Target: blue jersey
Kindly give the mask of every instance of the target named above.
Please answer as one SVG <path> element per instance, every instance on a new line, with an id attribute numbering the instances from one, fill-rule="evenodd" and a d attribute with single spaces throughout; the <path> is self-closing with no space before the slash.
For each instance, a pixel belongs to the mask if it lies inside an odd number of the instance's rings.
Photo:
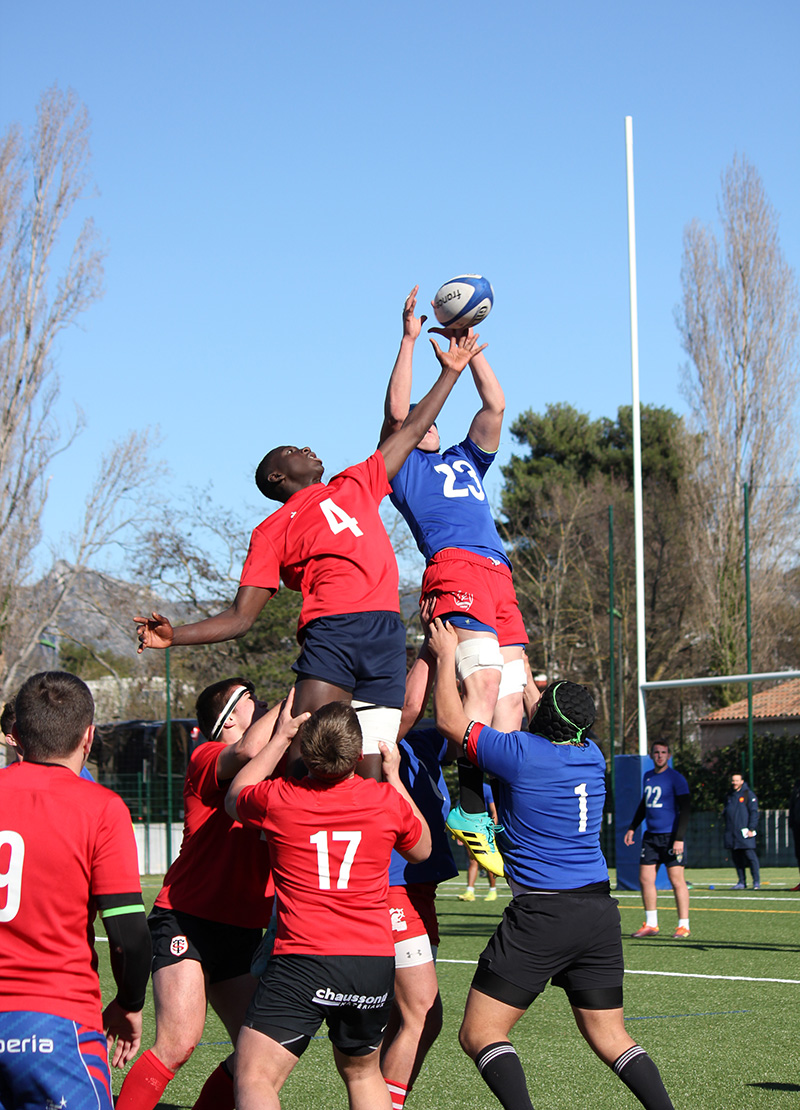
<path id="1" fill-rule="evenodd" d="M 654 834 L 672 834 L 676 827 L 679 814 L 678 797 L 689 794 L 688 784 L 684 776 L 668 766 L 658 774 L 654 768 L 646 772 L 643 779 L 643 795 L 645 803 L 647 831 Z"/>
<path id="2" fill-rule="evenodd" d="M 428 860 L 415 864 L 409 863 L 395 851 L 392 852 L 389 870 L 389 886 L 401 886 L 417 882 L 442 882 L 458 874 L 445 828 L 445 821 L 450 809 L 450 796 L 442 774 L 441 763 L 447 748 L 447 741 L 435 728 L 413 730 L 399 742 L 401 757 L 400 776 L 406 788 L 429 825 L 432 841 L 432 849 Z"/>
<path id="3" fill-rule="evenodd" d="M 468 758 L 498 779 L 493 789 L 499 822 L 505 830 L 498 835 L 498 844 L 504 859 L 506 876 L 525 889 L 569 890 L 608 880 L 608 872 L 599 841 L 605 795 L 605 760 L 597 744 L 587 740 L 582 745 L 555 744 L 538 735 L 523 731 L 502 733 L 482 724 L 472 727 L 467 747 Z"/>
<path id="4" fill-rule="evenodd" d="M 481 479 L 495 458 L 495 454 L 483 451 L 467 437 L 463 442 L 448 449 L 442 454 L 415 449 L 392 481 L 390 499 L 409 525 L 420 552 L 429 560 L 438 552 L 446 548 L 458 548 L 500 561 L 510 568 L 510 563 L 500 539 Z"/>

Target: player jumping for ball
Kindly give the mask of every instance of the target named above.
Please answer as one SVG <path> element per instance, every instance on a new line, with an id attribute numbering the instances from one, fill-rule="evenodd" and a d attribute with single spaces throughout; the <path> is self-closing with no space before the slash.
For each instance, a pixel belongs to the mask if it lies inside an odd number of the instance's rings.
<path id="1" fill-rule="evenodd" d="M 165 616 L 136 617 L 140 649 L 220 642 L 244 635 L 282 582 L 304 595 L 297 635 L 302 650 L 293 668 L 297 674 L 295 712 L 313 711 L 331 701 L 351 702 L 361 718 L 365 755 L 358 772 L 365 777 L 379 777 L 381 764 L 378 742 L 396 743 L 405 691 L 405 628 L 399 612 L 399 575 L 393 550 L 379 513 L 380 502 L 390 491 L 389 484 L 436 417 L 464 367 L 484 349 L 477 335 L 451 337 L 448 350 L 430 340 L 442 371 L 435 384 L 404 422 L 381 438 L 378 448 L 367 460 L 335 475 L 326 486 L 322 483 L 323 463 L 309 447 L 279 446 L 268 453 L 256 469 L 256 485 L 266 497 L 283 505 L 254 530 L 236 598 L 226 611 L 195 623 L 174 627 Z M 290 762 L 297 771 L 299 744 L 290 752 Z"/>
<path id="2" fill-rule="evenodd" d="M 431 602 L 426 616 L 447 619 L 459 635 L 456 662 L 468 719 L 487 721 L 504 732 L 521 727 L 525 681 L 523 649 L 528 640 L 513 584 L 511 566 L 496 527 L 482 481 L 498 450 L 505 407 L 503 389 L 481 350 L 474 351 L 469 363 L 481 403 L 462 442 L 442 451 L 438 429 L 432 422 L 393 479 L 391 501 L 405 518 L 427 563 L 420 595 Z M 495 846 L 494 826 L 485 810 L 480 770 L 463 759 L 459 761 L 460 799 L 448 818 L 448 827 L 489 871 L 503 875 L 502 859 Z M 411 396 L 413 348 L 427 317 L 415 317 L 417 286 L 406 299 L 403 314 L 403 337 L 387 390 L 382 438 L 399 428 L 408 416 Z M 410 727 L 425 706 L 432 676 L 430 653 L 425 645 L 407 679 L 404 725 Z M 436 328 L 432 330 L 451 339 L 465 332 Z"/>

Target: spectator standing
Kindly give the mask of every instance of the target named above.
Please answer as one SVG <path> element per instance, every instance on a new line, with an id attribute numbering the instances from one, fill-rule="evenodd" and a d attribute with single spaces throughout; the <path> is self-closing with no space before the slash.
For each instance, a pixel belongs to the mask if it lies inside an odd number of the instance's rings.
<path id="1" fill-rule="evenodd" d="M 755 845 L 759 814 L 756 794 L 749 786 L 741 774 L 735 773 L 731 776 L 731 789 L 728 794 L 724 807 L 725 829 L 725 847 L 731 851 L 732 860 L 737 872 L 738 880 L 732 889 L 746 889 L 746 869 L 749 865 L 753 882 L 753 889 L 760 890 L 760 870 L 758 857 Z"/>

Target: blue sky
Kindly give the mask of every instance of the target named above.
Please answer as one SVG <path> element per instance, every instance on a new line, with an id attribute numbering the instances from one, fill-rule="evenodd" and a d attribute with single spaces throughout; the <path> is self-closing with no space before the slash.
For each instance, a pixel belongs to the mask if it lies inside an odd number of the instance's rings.
<path id="1" fill-rule="evenodd" d="M 205 2 L 59 3 L 5 4 L 0 41 L 0 125 L 31 122 L 39 95 L 54 82 L 73 87 L 91 112 L 95 195 L 86 205 L 108 245 L 105 297 L 61 340 L 58 356 L 64 417 L 76 401 L 87 412 L 88 430 L 54 467 L 47 524 L 50 539 L 72 526 L 103 447 L 130 428 L 161 424 L 171 476 L 163 496 L 177 499 L 189 485 L 212 485 L 215 498 L 258 519 L 269 511 L 252 484 L 252 470 L 266 450 L 281 442 L 311 445 L 332 473 L 369 455 L 377 442 L 385 384 L 399 343 L 402 299 L 416 281 L 426 302 L 445 279 L 462 272 L 483 272 L 495 285 L 495 308 L 480 332 L 507 395 L 507 426 L 521 411 L 564 400 L 598 417 L 631 400 L 628 298 L 624 117 L 632 115 L 634 131 L 642 401 L 684 410 L 677 383 L 682 356 L 674 323 L 684 226 L 691 218 L 714 221 L 720 173 L 738 151 L 754 162 L 779 213 L 782 248 L 795 269 L 800 261 L 800 82 L 797 77 L 800 7 L 794 0 L 636 4 L 616 2 L 410 4 Z M 464 379 L 439 420 L 445 440 L 461 438 L 477 405 L 473 386 Z M 419 395 L 434 377 L 434 356 L 420 347 L 416 364 Z M 504 462 L 515 447 L 507 431 L 499 455 Z"/>

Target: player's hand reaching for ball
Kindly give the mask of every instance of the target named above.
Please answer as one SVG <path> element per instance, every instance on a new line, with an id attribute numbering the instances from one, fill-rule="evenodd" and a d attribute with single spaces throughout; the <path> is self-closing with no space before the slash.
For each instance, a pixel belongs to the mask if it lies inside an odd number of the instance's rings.
<path id="1" fill-rule="evenodd" d="M 449 339 L 449 348 L 445 352 L 441 349 L 435 339 L 430 339 L 435 355 L 443 370 L 453 370 L 457 373 L 461 372 L 475 356 L 479 354 L 486 348 L 487 344 L 478 345 L 479 334 L 469 331 L 445 331 Z"/>
<path id="2" fill-rule="evenodd" d="M 134 620 L 137 625 L 137 635 L 140 642 L 137 651 L 140 655 L 145 648 L 165 649 L 172 644 L 174 633 L 173 627 L 168 619 L 164 616 L 153 612 L 150 618 L 135 617 Z"/>
<path id="3" fill-rule="evenodd" d="M 419 285 L 415 286 L 406 298 L 403 311 L 403 336 L 413 341 L 417 339 L 427 318 L 424 314 L 420 318 L 415 317 L 416 301 Z"/>

